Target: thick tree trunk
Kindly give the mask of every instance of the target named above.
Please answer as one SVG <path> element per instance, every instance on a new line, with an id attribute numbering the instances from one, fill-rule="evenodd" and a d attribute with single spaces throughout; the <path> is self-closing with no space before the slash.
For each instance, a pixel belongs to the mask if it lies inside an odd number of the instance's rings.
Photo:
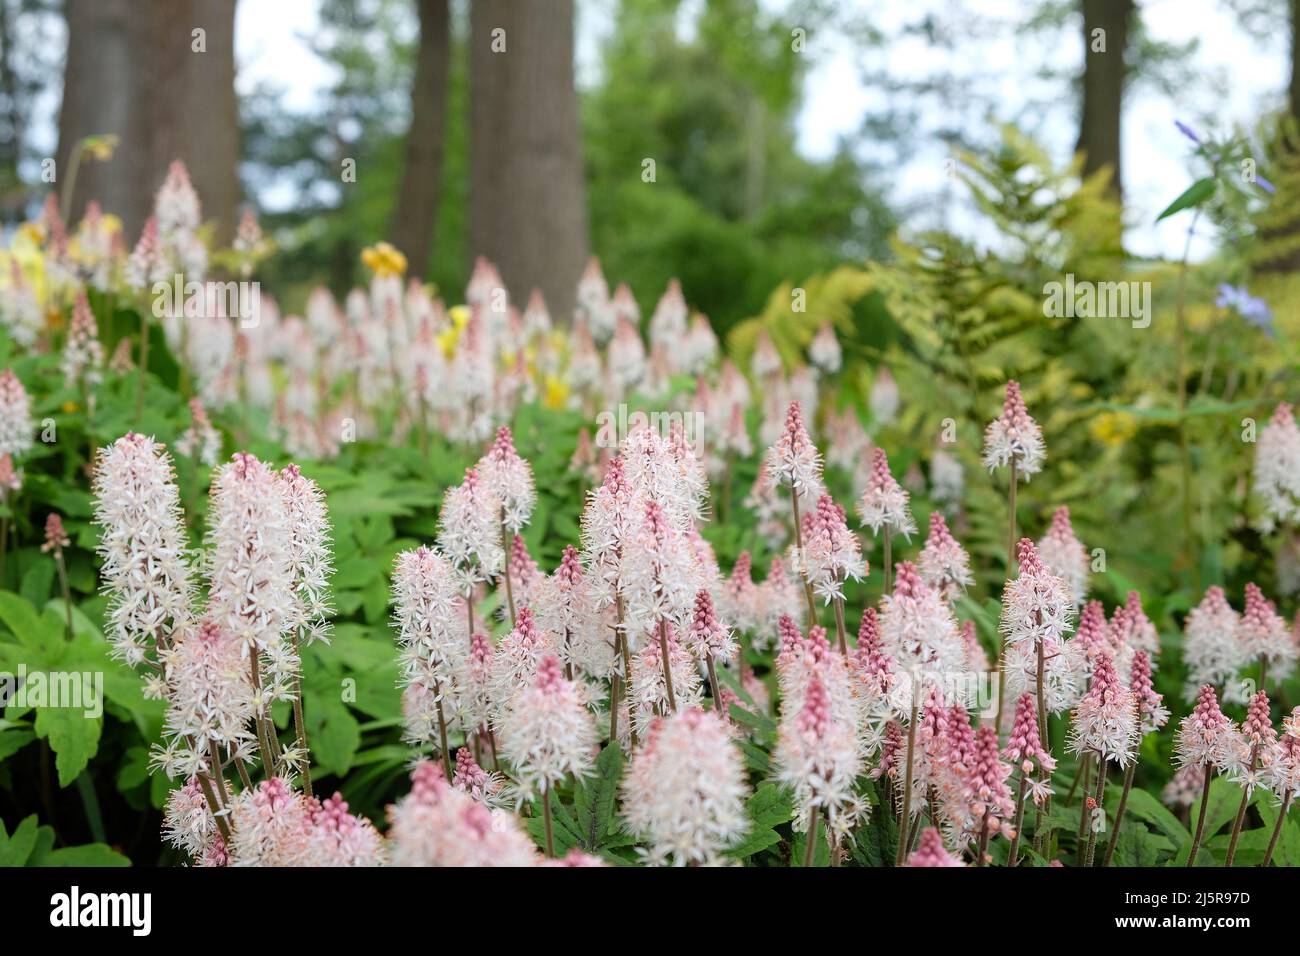
<path id="1" fill-rule="evenodd" d="M 420 25 L 420 39 L 412 92 L 412 115 L 406 143 L 404 172 L 395 208 L 390 236 L 392 243 L 407 255 L 413 275 L 420 276 L 428 270 L 439 201 L 449 77 L 450 34 L 448 0 L 417 0 Z"/>
<path id="2" fill-rule="evenodd" d="M 574 85 L 574 0 L 556 0 L 550 3 L 521 3 L 508 0 L 478 0 L 472 6 L 470 78 L 471 133 L 471 252 L 495 260 L 515 302 L 523 302 L 533 288 L 541 288 L 554 316 L 564 320 L 572 314 L 575 288 L 587 257 L 587 220 L 577 92 Z"/>
<path id="3" fill-rule="evenodd" d="M 98 199 L 106 210 L 135 219 L 147 202 L 149 184 L 140 179 L 144 174 L 145 117 L 135 106 L 138 65 L 133 45 L 131 0 L 65 0 L 68 39 L 56 161 L 58 189 L 62 189 L 66 175 L 70 175 L 73 150 L 87 136 L 112 133 L 121 138 L 111 163 L 82 163 L 76 177 L 71 214 L 79 217 L 88 199 Z"/>
<path id="4" fill-rule="evenodd" d="M 1085 57 L 1080 128 L 1077 150 L 1084 154 L 1084 170 L 1087 175 L 1109 166 L 1112 176 L 1111 188 L 1117 200 L 1122 198 L 1121 126 L 1123 93 L 1126 76 L 1124 60 L 1129 28 L 1134 9 L 1133 0 L 1081 0 Z"/>
<path id="5" fill-rule="evenodd" d="M 215 221 L 214 241 L 224 244 L 233 233 L 241 194 L 238 178 L 239 142 L 237 103 L 234 88 L 234 0 L 66 0 L 69 37 L 64 99 L 60 117 L 59 176 L 66 174 L 73 149 L 86 135 L 115 133 L 121 140 L 110 163 L 85 162 L 80 166 L 73 202 L 74 217 L 79 216 L 86 200 L 94 198 L 122 218 L 128 243 L 132 243 L 151 210 L 154 196 L 172 159 L 184 160 L 202 202 L 204 219 Z"/>

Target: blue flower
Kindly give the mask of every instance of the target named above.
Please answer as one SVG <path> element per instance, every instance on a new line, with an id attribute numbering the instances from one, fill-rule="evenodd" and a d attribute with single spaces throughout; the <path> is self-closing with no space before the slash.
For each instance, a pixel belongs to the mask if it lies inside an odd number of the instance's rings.
<path id="1" fill-rule="evenodd" d="M 1179 120 L 1175 120 L 1175 124 L 1178 130 L 1186 137 L 1199 146 L 1205 145 L 1200 137 L 1191 127 Z"/>
<path id="2" fill-rule="evenodd" d="M 1218 286 L 1218 295 L 1215 306 L 1236 311 L 1247 322 L 1260 328 L 1271 336 L 1273 332 L 1273 314 L 1267 303 L 1261 298 L 1250 294 L 1246 288 L 1234 286 L 1225 283 Z"/>

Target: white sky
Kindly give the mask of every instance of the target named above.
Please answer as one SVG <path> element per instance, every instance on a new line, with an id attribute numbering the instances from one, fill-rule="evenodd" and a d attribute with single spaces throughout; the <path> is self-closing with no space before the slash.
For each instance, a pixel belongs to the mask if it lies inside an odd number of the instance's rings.
<path id="1" fill-rule="evenodd" d="M 1186 164 L 1188 144 L 1173 127 L 1175 117 L 1198 126 L 1211 120 L 1218 129 L 1252 122 L 1263 110 L 1280 105 L 1287 78 L 1286 30 L 1280 28 L 1264 43 L 1249 39 L 1221 0 L 1138 0 L 1149 32 L 1154 39 L 1181 43 L 1198 37 L 1201 42 L 1191 61 L 1199 78 L 1179 102 L 1146 85 L 1133 89 L 1126 102 L 1123 135 L 1129 249 L 1138 254 L 1180 255 L 1186 226 L 1175 219 L 1153 226 L 1155 215 L 1192 180 Z M 959 33 L 958 59 L 916 40 L 890 46 L 881 65 L 893 75 L 919 77 L 949 70 L 957 84 L 980 84 L 995 94 L 999 119 L 1020 118 L 1037 126 L 1036 133 L 1060 161 L 1066 160 L 1077 135 L 1076 105 L 1059 83 L 1046 83 L 1035 75 L 1045 65 L 1075 74 L 1083 57 L 1077 27 L 1055 39 L 1046 34 L 1018 36 L 1014 28 L 1028 5 L 1021 0 L 980 0 L 979 11 L 1001 25 L 987 37 L 969 38 L 966 24 L 954 23 L 950 0 L 842 0 L 845 7 L 871 10 L 880 26 L 890 29 L 927 11 Z M 315 31 L 317 0 L 242 0 L 237 19 L 238 88 L 245 90 L 266 77 L 285 87 L 286 106 L 307 105 L 329 78 L 328 68 L 311 53 L 303 39 Z M 833 152 L 839 137 L 856 131 L 880 94 L 863 86 L 851 44 L 807 24 L 811 65 L 798 127 L 798 146 L 808 156 L 821 157 Z M 891 199 L 909 203 L 936 192 L 943 185 L 945 149 L 937 139 L 922 135 L 893 177 Z M 597 79 L 599 39 L 613 27 L 609 0 L 578 0 L 578 82 L 588 84 Z M 956 229 L 985 238 L 981 226 L 959 208 L 950 219 Z M 957 119 L 968 129 L 988 128 L 983 117 L 962 116 Z M 701 0 L 686 0 L 681 18 L 685 26 Z M 785 0 L 762 0 L 774 12 L 786 8 Z M 952 121 L 933 103 L 935 122 Z M 1208 251 L 1208 239 L 1195 247 L 1200 255 Z M 1051 105 L 1031 111 L 1033 102 Z M 908 220 L 908 226 L 934 225 Z"/>

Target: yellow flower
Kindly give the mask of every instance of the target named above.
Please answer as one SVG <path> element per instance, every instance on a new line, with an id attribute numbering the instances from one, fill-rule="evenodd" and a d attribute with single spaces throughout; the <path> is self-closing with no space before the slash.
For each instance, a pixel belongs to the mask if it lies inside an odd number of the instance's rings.
<path id="1" fill-rule="evenodd" d="M 1090 430 L 1094 438 L 1112 447 L 1124 444 L 1137 433 L 1137 421 L 1131 414 L 1123 412 L 1108 412 L 1095 417 L 1090 426 Z"/>
<path id="2" fill-rule="evenodd" d="M 81 147 L 85 154 L 98 161 L 105 162 L 110 160 L 119 141 L 119 137 L 113 134 L 102 134 L 88 137 L 82 140 Z"/>
<path id="3" fill-rule="evenodd" d="M 373 246 L 364 249 L 361 255 L 362 262 L 378 276 L 384 277 L 404 275 L 407 268 L 407 260 L 403 254 L 387 242 L 380 242 Z"/>
<path id="4" fill-rule="evenodd" d="M 449 309 L 449 316 L 456 330 L 461 330 L 468 322 L 470 315 L 470 309 L 464 304 L 454 306 Z"/>
<path id="5" fill-rule="evenodd" d="M 544 405 L 552 409 L 558 409 L 564 407 L 569 396 L 569 386 L 557 377 L 548 375 L 545 381 Z"/>
<path id="6" fill-rule="evenodd" d="M 79 407 L 78 403 L 72 400 L 67 400 L 62 404 L 61 409 L 65 414 L 72 414 L 78 411 Z"/>

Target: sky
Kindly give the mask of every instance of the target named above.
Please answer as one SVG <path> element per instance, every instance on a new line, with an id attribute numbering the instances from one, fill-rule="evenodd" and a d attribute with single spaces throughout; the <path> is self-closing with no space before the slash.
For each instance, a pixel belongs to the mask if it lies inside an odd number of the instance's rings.
<path id="1" fill-rule="evenodd" d="M 1123 132 L 1128 248 L 1136 254 L 1179 256 L 1187 227 L 1176 218 L 1155 225 L 1155 216 L 1195 177 L 1187 164 L 1189 144 L 1174 128 L 1174 118 L 1223 129 L 1250 122 L 1267 109 L 1281 105 L 1289 68 L 1285 29 L 1257 41 L 1246 34 L 1222 0 L 1140 0 L 1142 15 L 1152 39 L 1177 43 L 1200 41 L 1191 59 L 1197 81 L 1177 99 L 1149 85 L 1136 85 L 1127 96 Z M 975 83 L 994 94 L 1000 120 L 1017 118 L 1031 125 L 1059 162 L 1066 162 L 1077 135 L 1077 107 L 1060 82 L 1045 82 L 1038 73 L 1046 67 L 1075 74 L 1082 63 L 1082 44 L 1075 28 L 1057 35 L 1019 31 L 1025 0 L 978 0 L 977 8 L 993 27 L 972 37 L 972 25 L 958 20 L 952 0 L 842 0 L 851 9 L 869 10 L 889 30 L 928 12 L 959 37 L 956 56 L 912 39 L 884 50 L 884 62 L 869 64 L 897 76 L 924 76 L 946 71 L 958 86 Z M 266 77 L 284 86 L 287 107 L 307 106 L 330 79 L 329 68 L 314 56 L 306 41 L 317 23 L 317 0 L 277 0 L 273 3 L 242 0 L 236 20 L 237 87 L 244 92 Z M 810 158 L 831 155 L 842 136 L 854 134 L 868 113 L 881 106 L 880 93 L 863 83 L 858 55 L 849 42 L 810 23 L 807 27 L 809 65 L 803 110 L 797 121 L 797 147 Z M 902 161 L 884 171 L 890 199 L 912 206 L 944 186 L 946 149 L 936 137 L 922 133 Z M 578 0 L 576 69 L 580 86 L 599 80 L 599 43 L 612 27 L 611 0 Z M 958 206 L 949 223 L 958 230 L 982 239 L 986 228 L 973 213 Z M 991 129 L 982 117 L 937 115 L 934 122 L 950 121 Z M 685 0 L 679 23 L 685 33 L 701 0 Z M 923 205 L 905 225 L 917 228 L 932 226 Z M 1193 241 L 1194 259 L 1210 252 L 1210 236 Z M 761 0 L 770 11 L 779 15 L 789 6 L 783 0 Z M 1203 116 L 1195 106 L 1214 103 L 1215 116 Z"/>

